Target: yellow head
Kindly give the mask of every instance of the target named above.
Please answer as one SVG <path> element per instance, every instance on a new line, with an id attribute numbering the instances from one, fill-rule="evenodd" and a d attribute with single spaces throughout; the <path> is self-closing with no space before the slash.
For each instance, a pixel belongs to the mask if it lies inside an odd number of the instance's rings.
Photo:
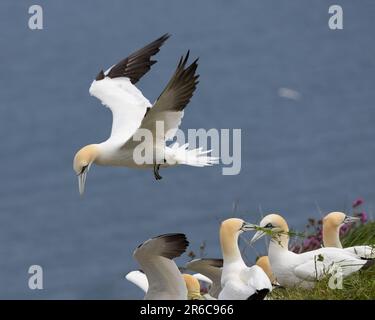
<path id="1" fill-rule="evenodd" d="M 340 241 L 339 234 L 340 227 L 344 224 L 357 221 L 361 218 L 348 216 L 341 212 L 332 212 L 328 214 L 323 218 L 323 243 L 325 247 L 334 247 L 343 248 Z"/>
<path id="2" fill-rule="evenodd" d="M 287 249 L 289 236 L 288 237 L 289 228 L 287 223 L 285 219 L 281 216 L 277 214 L 269 214 L 262 219 L 259 226 L 265 229 L 269 229 L 272 239 L 276 239 L 282 247 Z M 252 239 L 250 243 L 253 243 L 268 233 L 259 229 Z"/>
<path id="3" fill-rule="evenodd" d="M 231 218 L 222 222 L 221 225 L 220 231 L 223 232 L 227 233 L 234 234 L 238 233 L 242 231 L 241 229 L 244 223 L 245 222 L 241 219 L 235 218 Z"/>
<path id="4" fill-rule="evenodd" d="M 99 154 L 99 150 L 97 146 L 93 144 L 84 147 L 77 152 L 74 158 L 73 163 L 73 168 L 76 173 L 78 177 L 79 187 L 79 191 L 81 195 L 84 193 L 84 190 L 87 173 L 91 165 L 97 158 Z"/>
<path id="5" fill-rule="evenodd" d="M 346 217 L 346 216 L 344 213 L 340 212 L 332 212 L 328 214 L 323 218 L 323 227 L 335 227 L 335 228 L 339 227 L 346 222 L 344 222 Z"/>
<path id="6" fill-rule="evenodd" d="M 185 281 L 188 292 L 188 300 L 198 300 L 202 298 L 200 292 L 200 284 L 198 280 L 193 276 L 189 274 L 183 274 L 183 277 Z"/>
<path id="7" fill-rule="evenodd" d="M 236 218 L 231 218 L 226 220 L 221 223 L 220 232 L 220 239 L 223 255 L 226 260 L 240 256 L 238 246 L 238 242 L 237 244 L 239 234 L 246 231 L 254 230 L 254 225 L 246 222 L 244 220 Z"/>

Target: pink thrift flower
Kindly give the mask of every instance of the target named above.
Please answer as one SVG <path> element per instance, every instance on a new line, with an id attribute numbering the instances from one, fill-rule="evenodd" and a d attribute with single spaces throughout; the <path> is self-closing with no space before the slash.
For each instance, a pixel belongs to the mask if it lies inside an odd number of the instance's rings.
<path id="1" fill-rule="evenodd" d="M 350 226 L 347 224 L 343 225 L 340 229 L 340 234 L 341 236 L 346 234 L 350 229 Z"/>
<path id="2" fill-rule="evenodd" d="M 362 224 L 366 223 L 368 221 L 368 217 L 366 213 L 364 212 L 360 212 L 362 213 L 358 214 L 358 217 L 360 217 L 360 220 Z"/>
<path id="3" fill-rule="evenodd" d="M 353 203 L 352 206 L 354 208 L 355 208 L 363 204 L 364 202 L 365 201 L 361 198 L 356 199 Z"/>

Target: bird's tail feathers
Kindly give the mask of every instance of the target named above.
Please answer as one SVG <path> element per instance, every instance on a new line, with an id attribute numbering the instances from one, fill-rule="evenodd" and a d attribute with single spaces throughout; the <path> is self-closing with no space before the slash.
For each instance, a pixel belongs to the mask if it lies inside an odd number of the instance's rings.
<path id="1" fill-rule="evenodd" d="M 213 150 L 206 150 L 204 151 L 202 147 L 194 149 L 189 150 L 189 143 L 180 146 L 177 142 L 170 146 L 174 158 L 177 164 L 183 164 L 198 167 L 211 166 L 219 163 L 219 157 L 214 157 L 208 155 Z"/>

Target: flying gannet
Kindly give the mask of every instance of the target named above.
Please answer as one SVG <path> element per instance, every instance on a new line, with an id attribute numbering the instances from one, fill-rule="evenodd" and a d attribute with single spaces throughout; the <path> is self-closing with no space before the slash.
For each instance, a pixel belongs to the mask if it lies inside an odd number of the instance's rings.
<path id="1" fill-rule="evenodd" d="M 111 135 L 106 141 L 98 144 L 91 144 L 84 147 L 77 152 L 73 161 L 73 167 L 78 177 L 80 195 L 83 194 L 87 174 L 92 164 L 107 166 L 121 166 L 133 168 L 153 168 L 154 175 L 157 180 L 161 179 L 159 172 L 160 167 L 168 167 L 180 164 L 200 167 L 213 165 L 218 162 L 218 158 L 208 156 L 209 150 L 204 152 L 201 148 L 188 150 L 188 143 L 180 146 L 177 142 L 167 147 L 166 142 L 173 139 L 181 122 L 185 108 L 195 91 L 199 75 L 196 75 L 197 59 L 187 66 L 189 51 L 180 60 L 172 77 L 154 104 L 144 97 L 142 93 L 135 85 L 156 61 L 151 59 L 159 50 L 163 43 L 168 39 L 170 35 L 166 34 L 124 59 L 104 72 L 100 71 L 96 78 L 92 83 L 89 90 L 90 94 L 98 99 L 111 110 L 113 117 Z M 146 141 L 148 134 L 152 137 Z"/>
<path id="2" fill-rule="evenodd" d="M 366 263 L 366 261 L 358 258 L 340 248 L 323 248 L 299 254 L 297 254 L 288 250 L 289 236 L 289 229 L 287 223 L 284 218 L 277 214 L 271 214 L 264 217 L 260 223 L 260 227 L 268 230 L 271 236 L 271 240 L 269 244 L 268 255 L 273 272 L 278 282 L 281 286 L 288 287 L 294 287 L 313 288 L 316 282 L 328 275 L 338 271 L 337 267 L 341 269 L 340 273 L 344 277 L 349 275 L 361 269 Z M 252 244 L 259 239 L 269 233 L 266 231 L 258 230 L 250 242 Z"/>
<path id="3" fill-rule="evenodd" d="M 186 300 L 188 293 L 184 279 L 178 267 L 172 259 L 180 256 L 186 249 L 189 243 L 184 234 L 174 233 L 157 236 L 144 242 L 135 249 L 133 255 L 140 265 L 142 270 L 146 276 L 146 280 L 140 281 L 137 283 L 144 283 L 139 287 L 147 289 L 144 300 Z M 147 280 L 147 287 L 145 284 Z"/>
<path id="4" fill-rule="evenodd" d="M 323 217 L 323 241 L 324 247 L 330 247 L 343 248 L 340 239 L 340 229 L 342 225 L 360 220 L 360 218 L 348 216 L 341 212 L 332 212 Z M 358 245 L 360 246 L 355 246 L 344 248 L 344 250 L 364 259 L 375 259 L 375 248 L 367 245 Z"/>
<path id="5" fill-rule="evenodd" d="M 268 292 L 272 291 L 272 285 L 267 275 L 260 267 L 256 265 L 249 267 L 243 261 L 238 245 L 238 238 L 241 233 L 250 230 L 254 230 L 254 225 L 247 223 L 240 219 L 232 218 L 222 222 L 220 229 L 220 240 L 223 257 L 223 266 L 221 280 L 222 289 L 219 295 L 219 300 L 257 300 L 264 299 Z"/>
<path id="6" fill-rule="evenodd" d="M 218 259 L 202 258 L 200 259 L 195 259 L 187 263 L 185 267 L 189 270 L 196 272 L 205 276 L 211 281 L 210 286 L 208 292 L 209 296 L 213 297 L 213 298 L 217 299 L 221 290 L 221 278 L 223 263 L 223 259 Z M 196 278 L 200 279 L 197 275 Z"/>

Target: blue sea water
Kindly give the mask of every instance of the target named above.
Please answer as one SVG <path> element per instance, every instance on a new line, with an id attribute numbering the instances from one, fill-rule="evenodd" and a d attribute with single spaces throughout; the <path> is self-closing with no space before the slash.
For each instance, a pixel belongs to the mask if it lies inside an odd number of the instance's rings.
<path id="1" fill-rule="evenodd" d="M 199 246 L 205 239 L 207 256 L 219 257 L 218 230 L 220 221 L 231 216 L 242 216 L 252 222 L 259 221 L 262 213 L 277 212 L 284 214 L 293 228 L 302 230 L 308 217 L 316 217 L 333 210 L 350 210 L 352 199 L 364 197 L 369 215 L 373 214 L 375 170 L 374 164 L 375 150 L 375 58 L 374 25 L 375 1 L 365 0 L 360 2 L 336 0 L 344 9 L 344 29 L 333 31 L 328 28 L 328 2 L 300 0 L 204 1 L 144 1 L 97 0 L 37 1 L 44 9 L 44 30 L 32 31 L 28 27 L 30 1 L 2 0 L 0 4 L 0 133 L 1 139 L 0 164 L 0 298 L 49 299 L 141 298 L 142 292 L 123 278 L 126 273 L 138 267 L 131 254 L 138 244 L 152 236 L 168 232 L 183 232 L 188 235 L 191 250 L 199 251 Z M 121 168 L 92 167 L 88 176 L 86 195 L 80 199 L 71 161 L 75 153 L 83 145 L 105 140 L 110 133 L 111 113 L 87 93 L 91 81 L 101 69 L 108 67 L 167 31 L 173 34 L 157 56 L 158 62 L 138 85 L 151 102 L 158 96 L 171 75 L 180 56 L 190 49 L 192 57 L 199 56 L 200 84 L 186 111 L 182 128 L 242 128 L 242 169 L 239 175 L 223 177 L 220 166 L 205 168 L 180 167 L 162 171 L 163 181 L 155 181 L 151 172 Z M 42 265 L 44 273 L 44 290 L 28 289 L 28 267 L 35 264 Z M 280 97 L 279 88 L 291 88 L 301 95 L 297 100 Z M 249 262 L 254 262 L 257 252 L 265 252 L 264 242 L 246 252 Z"/>

